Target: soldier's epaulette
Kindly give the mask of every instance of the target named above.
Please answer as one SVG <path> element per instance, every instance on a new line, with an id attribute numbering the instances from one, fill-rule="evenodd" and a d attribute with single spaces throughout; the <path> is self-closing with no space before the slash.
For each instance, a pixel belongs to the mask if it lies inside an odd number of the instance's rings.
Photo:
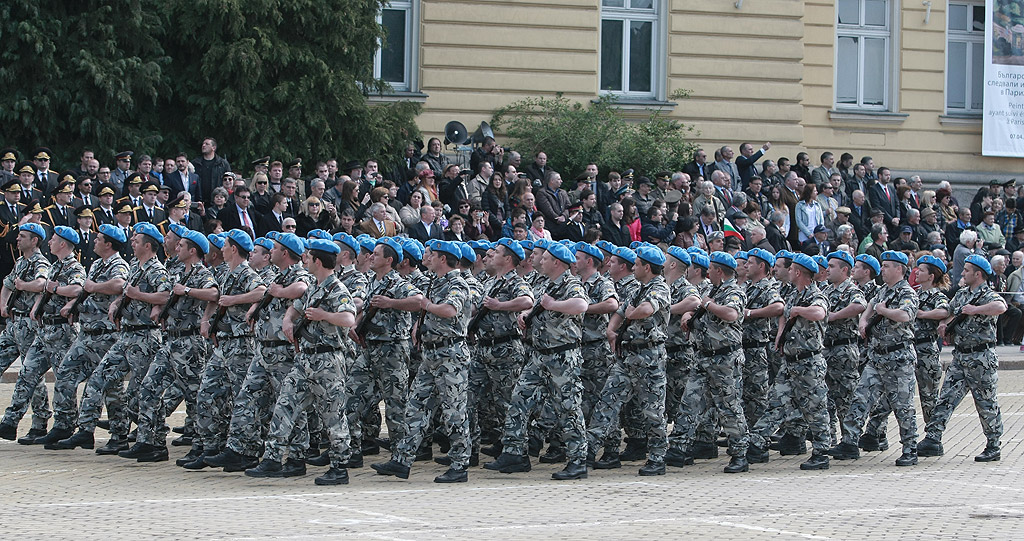
<path id="1" fill-rule="evenodd" d="M 44 211 L 54 209 L 55 207 L 56 206 L 52 204 L 48 206 L 43 208 Z"/>

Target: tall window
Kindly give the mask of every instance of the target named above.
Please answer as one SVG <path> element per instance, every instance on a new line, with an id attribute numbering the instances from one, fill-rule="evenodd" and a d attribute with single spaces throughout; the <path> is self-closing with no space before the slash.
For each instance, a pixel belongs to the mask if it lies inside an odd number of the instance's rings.
<path id="1" fill-rule="evenodd" d="M 417 41 L 416 31 L 418 27 L 414 4 L 414 0 L 391 0 L 379 15 L 378 20 L 385 30 L 386 34 L 385 40 L 375 56 L 374 76 L 388 82 L 395 91 L 413 91 L 414 87 Z"/>
<path id="2" fill-rule="evenodd" d="M 601 0 L 601 35 L 599 87 L 602 92 L 620 94 L 628 97 L 654 98 L 656 94 L 660 50 L 659 29 L 659 0 Z"/>
<path id="3" fill-rule="evenodd" d="M 836 107 L 887 110 L 889 106 L 890 49 L 892 9 L 888 0 L 838 0 L 837 10 L 838 20 L 837 26 L 836 91 Z"/>
<path id="4" fill-rule="evenodd" d="M 971 113 L 981 112 L 983 108 L 985 9 L 984 3 L 950 3 L 947 8 L 947 59 L 946 82 L 946 101 L 947 111 Z"/>

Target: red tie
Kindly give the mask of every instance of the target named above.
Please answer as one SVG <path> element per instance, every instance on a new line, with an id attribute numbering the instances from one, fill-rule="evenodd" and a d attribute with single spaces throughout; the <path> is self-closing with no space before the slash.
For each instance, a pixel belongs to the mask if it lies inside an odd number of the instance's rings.
<path id="1" fill-rule="evenodd" d="M 891 198 L 890 193 L 887 187 L 887 185 L 884 185 L 883 188 L 887 197 L 887 199 L 891 201 Z"/>
<path id="2" fill-rule="evenodd" d="M 252 225 L 246 211 L 242 211 L 242 215 L 244 220 L 244 225 L 250 229 L 251 231 L 252 229 Z"/>

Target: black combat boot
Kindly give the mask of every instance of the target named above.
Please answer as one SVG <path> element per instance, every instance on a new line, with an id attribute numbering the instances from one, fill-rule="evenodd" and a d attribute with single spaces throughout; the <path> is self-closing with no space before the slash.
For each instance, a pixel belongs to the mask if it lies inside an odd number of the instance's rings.
<path id="1" fill-rule="evenodd" d="M 468 481 L 468 473 L 466 469 L 449 468 L 444 474 L 437 476 L 434 480 L 435 483 L 463 483 Z"/>
<path id="2" fill-rule="evenodd" d="M 484 464 L 485 469 L 506 473 L 529 472 L 531 469 L 531 464 L 528 456 L 513 455 L 509 453 L 504 452 L 494 461 Z"/>
<path id="3" fill-rule="evenodd" d="M 828 455 L 823 453 L 814 452 L 808 460 L 800 464 L 800 470 L 825 470 L 829 469 L 830 460 Z"/>
<path id="4" fill-rule="evenodd" d="M 857 446 L 851 443 L 840 442 L 841 443 L 832 448 L 827 451 L 827 454 L 830 455 L 837 460 L 856 460 L 860 458 L 860 452 Z"/>
<path id="5" fill-rule="evenodd" d="M 401 479 L 409 479 L 410 467 L 402 464 L 394 460 L 389 460 L 388 462 L 371 464 L 371 468 L 375 470 L 379 475 L 390 476 L 395 476 Z"/>
<path id="6" fill-rule="evenodd" d="M 638 475 L 643 476 L 652 476 L 665 475 L 666 471 L 666 465 L 664 461 L 656 461 L 648 460 L 643 467 L 639 468 Z"/>
<path id="7" fill-rule="evenodd" d="M 942 456 L 944 453 L 942 445 L 939 441 L 929 437 L 926 437 L 917 443 L 917 453 L 919 457 L 933 457 Z"/>
<path id="8" fill-rule="evenodd" d="M 724 469 L 724 473 L 732 473 L 749 472 L 749 464 L 745 456 L 733 456 L 730 461 L 730 462 Z"/>
<path id="9" fill-rule="evenodd" d="M 84 449 L 93 449 L 94 445 L 94 437 L 92 432 L 80 430 L 73 435 L 67 438 L 46 446 L 47 449 L 58 450 L 69 450 L 81 447 Z"/>
<path id="10" fill-rule="evenodd" d="M 552 479 L 557 480 L 574 480 L 587 478 L 588 474 L 587 467 L 584 461 L 570 461 L 563 470 L 552 474 Z"/>
<path id="11" fill-rule="evenodd" d="M 336 468 L 332 467 L 324 474 L 314 479 L 314 483 L 317 485 L 327 486 L 332 485 L 349 484 L 349 478 L 347 469 L 343 468 Z"/>

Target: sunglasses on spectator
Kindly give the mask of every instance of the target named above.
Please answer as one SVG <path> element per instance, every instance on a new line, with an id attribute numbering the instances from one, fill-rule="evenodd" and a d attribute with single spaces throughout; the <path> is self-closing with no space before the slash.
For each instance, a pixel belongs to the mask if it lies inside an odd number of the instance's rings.
<path id="1" fill-rule="evenodd" d="M 283 228 L 286 229 L 296 229 L 297 226 L 295 225 L 284 225 Z"/>
<path id="2" fill-rule="evenodd" d="M 257 181 L 256 184 L 259 185 L 265 185 L 269 183 L 266 181 Z"/>

